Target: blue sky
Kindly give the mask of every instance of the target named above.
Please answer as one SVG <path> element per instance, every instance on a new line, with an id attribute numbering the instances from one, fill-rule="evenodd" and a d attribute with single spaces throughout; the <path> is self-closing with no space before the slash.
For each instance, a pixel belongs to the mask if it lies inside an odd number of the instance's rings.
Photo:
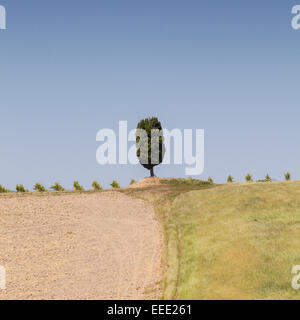
<path id="1" fill-rule="evenodd" d="M 300 117 L 299 81 L 300 69 L 300 32 L 291 28 L 291 10 L 297 0 L 255 0 L 249 1 L 225 0 L 59 0 L 0 0 L 7 10 L 7 30 L 0 30 L 0 183 L 12 189 L 20 182 L 30 189 L 37 180 L 48 187 L 57 180 L 69 189 L 74 180 L 78 180 L 87 188 L 95 178 L 106 188 L 115 178 L 125 187 L 131 178 L 138 179 L 148 175 L 148 171 L 139 166 L 99 166 L 95 157 L 98 144 L 95 139 L 97 131 L 102 128 L 117 128 L 119 120 L 128 120 L 129 128 L 134 128 L 140 119 L 149 116 L 158 116 L 165 128 L 205 128 L 205 170 L 201 179 L 211 176 L 218 182 L 225 181 L 229 173 L 241 181 L 249 171 L 257 178 L 263 178 L 267 171 L 274 179 L 282 179 L 285 171 L 291 171 L 293 179 L 300 179 L 299 121 Z M 156 174 L 163 177 L 184 177 L 184 166 L 158 166 Z"/>

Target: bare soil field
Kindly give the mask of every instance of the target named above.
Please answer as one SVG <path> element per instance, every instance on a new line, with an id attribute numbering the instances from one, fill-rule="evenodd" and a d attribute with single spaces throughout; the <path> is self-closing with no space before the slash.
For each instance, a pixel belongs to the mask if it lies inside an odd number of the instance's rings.
<path id="1" fill-rule="evenodd" d="M 151 299 L 160 298 L 162 273 L 161 260 L 161 253 L 162 241 L 158 222 L 153 208 L 149 203 L 142 200 L 135 200 L 121 193 L 113 192 L 94 193 L 29 195 L 22 196 L 14 195 L 0 197 L 0 264 L 6 268 L 7 277 L 6 290 L 0 290 L 0 300 L 7 299 Z"/>

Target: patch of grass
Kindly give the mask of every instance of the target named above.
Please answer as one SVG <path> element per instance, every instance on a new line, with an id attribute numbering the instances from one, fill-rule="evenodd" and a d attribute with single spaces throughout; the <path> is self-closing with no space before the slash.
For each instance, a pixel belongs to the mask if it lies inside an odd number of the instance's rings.
<path id="1" fill-rule="evenodd" d="M 293 265 L 300 265 L 300 182 L 275 182 L 268 184 L 255 183 L 251 184 L 240 184 L 212 185 L 190 184 L 189 183 L 168 180 L 161 185 L 140 189 L 134 189 L 123 191 L 130 195 L 150 201 L 154 206 L 161 224 L 165 240 L 165 250 L 164 263 L 166 267 L 163 299 L 300 299 L 300 292 L 292 289 L 291 284 L 292 277 L 291 272 Z"/>
<path id="2" fill-rule="evenodd" d="M 177 187 L 182 187 L 184 186 L 190 188 L 197 187 L 195 188 L 206 186 L 210 186 L 211 184 L 211 182 L 190 178 L 184 179 L 186 178 L 178 178 L 174 179 L 160 179 L 161 183 L 166 184 L 170 186 Z"/>
<path id="3" fill-rule="evenodd" d="M 300 183 L 290 184 L 276 183 L 265 185 L 256 184 L 248 186 L 225 186 L 211 190 L 196 191 L 181 195 L 173 202 L 171 222 L 175 223 L 179 230 L 179 241 L 181 250 L 180 269 L 176 298 L 183 299 L 299 299 L 300 295 L 291 288 L 291 268 L 296 264 L 300 264 L 300 241 L 297 235 L 300 231 Z"/>

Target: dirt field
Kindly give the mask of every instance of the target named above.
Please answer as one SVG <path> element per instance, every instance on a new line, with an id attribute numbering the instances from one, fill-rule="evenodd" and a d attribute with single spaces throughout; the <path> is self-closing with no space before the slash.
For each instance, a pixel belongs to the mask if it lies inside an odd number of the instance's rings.
<path id="1" fill-rule="evenodd" d="M 52 195 L 44 195 L 8 196 L 0 197 L 0 264 L 6 268 L 7 278 L 7 289 L 0 292 L 0 299 L 151 299 L 160 297 L 160 281 L 162 276 L 161 263 L 161 238 L 158 223 L 153 209 L 148 203 L 141 200 L 134 200 L 118 192 L 106 192 L 102 193 L 92 193 Z"/>

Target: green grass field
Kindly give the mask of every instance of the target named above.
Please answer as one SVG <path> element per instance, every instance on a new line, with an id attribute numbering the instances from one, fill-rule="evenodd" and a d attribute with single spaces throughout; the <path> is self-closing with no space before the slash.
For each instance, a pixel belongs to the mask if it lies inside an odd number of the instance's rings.
<path id="1" fill-rule="evenodd" d="M 153 203 L 160 219 L 165 239 L 165 254 L 164 263 L 166 267 L 164 282 L 164 299 L 300 299 L 300 290 L 296 291 L 291 286 L 292 276 L 291 272 L 293 265 L 300 265 L 300 182 L 278 182 L 230 184 L 216 186 L 190 180 L 173 179 L 164 181 L 163 185 L 149 188 L 125 191 L 133 196 L 146 199 Z"/>

